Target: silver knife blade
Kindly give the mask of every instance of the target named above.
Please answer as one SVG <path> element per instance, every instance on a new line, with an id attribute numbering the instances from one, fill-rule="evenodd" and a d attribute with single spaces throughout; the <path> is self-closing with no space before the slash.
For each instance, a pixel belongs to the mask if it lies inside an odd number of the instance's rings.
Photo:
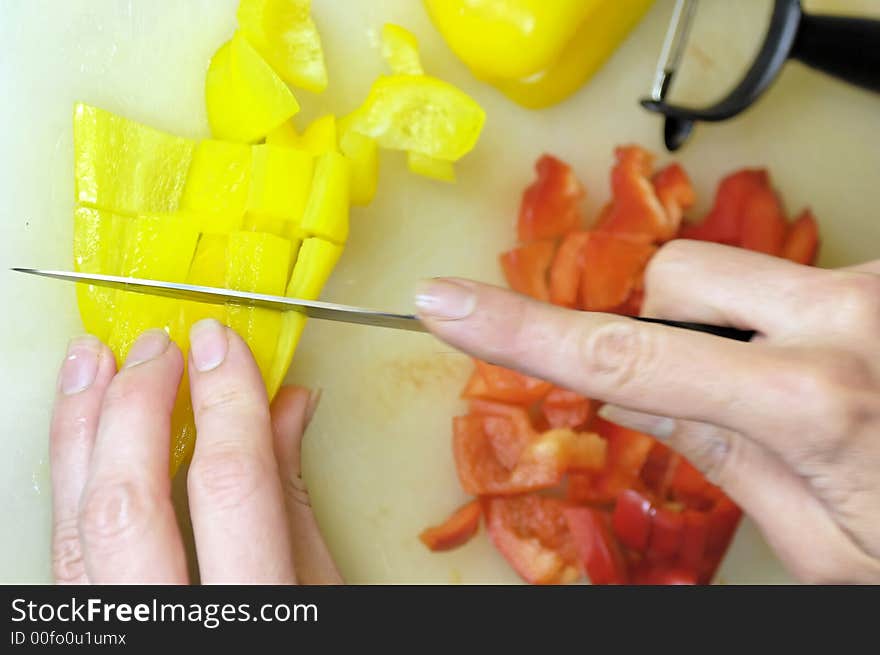
<path id="1" fill-rule="evenodd" d="M 233 290 L 222 288 L 110 275 L 24 268 L 13 268 L 14 271 L 55 279 L 96 285 L 126 291 L 213 304 L 231 303 L 284 311 L 298 311 L 312 318 L 421 332 L 428 331 L 415 315 L 393 313 L 339 304 Z"/>

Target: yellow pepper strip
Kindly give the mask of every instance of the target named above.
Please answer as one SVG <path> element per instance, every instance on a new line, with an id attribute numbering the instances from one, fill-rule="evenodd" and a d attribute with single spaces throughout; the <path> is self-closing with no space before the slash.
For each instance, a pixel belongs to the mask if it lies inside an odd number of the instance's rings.
<path id="1" fill-rule="evenodd" d="M 89 105 L 77 103 L 74 108 L 75 199 L 77 203 L 122 214 L 174 212 L 178 207 L 193 154 L 194 142 L 167 134 Z"/>
<path id="2" fill-rule="evenodd" d="M 446 182 L 453 183 L 456 181 L 456 176 L 454 164 L 448 161 L 432 158 L 419 153 L 410 151 L 408 154 L 408 167 L 411 172 L 427 177 Z"/>
<path id="3" fill-rule="evenodd" d="M 318 93 L 325 89 L 328 82 L 327 73 L 320 36 L 310 14 L 311 0 L 241 0 L 237 14 L 240 28 L 247 38 L 284 80 L 294 86 Z"/>
<path id="4" fill-rule="evenodd" d="M 291 148 L 285 148 L 265 144 L 252 146 L 253 160 L 253 175 L 246 207 L 247 213 L 275 218 L 298 224 L 301 220 L 309 198 L 315 166 L 313 156 L 304 150 Z"/>
<path id="5" fill-rule="evenodd" d="M 179 281 L 186 278 L 198 242 L 198 232 L 189 222 L 176 215 L 161 216 L 140 216 L 130 219 L 122 249 L 121 275 L 171 281 Z M 164 328 L 176 342 L 181 339 L 178 301 L 167 298 L 119 291 L 116 298 L 112 327 L 107 343 L 116 356 L 118 365 L 122 364 L 132 344 L 143 331 L 153 328 Z"/>
<path id="6" fill-rule="evenodd" d="M 300 138 L 300 147 L 317 156 L 329 151 L 338 151 L 337 127 L 336 116 L 332 115 L 326 115 L 314 120 L 306 129 Z"/>
<path id="7" fill-rule="evenodd" d="M 317 238 L 308 238 L 303 243 L 286 291 L 286 296 L 310 300 L 318 299 L 323 288 L 343 252 L 342 246 Z M 306 316 L 294 311 L 287 311 L 282 316 L 282 325 L 272 369 L 267 380 L 267 388 L 270 398 L 275 394 L 285 378 L 306 321 Z"/>
<path id="8" fill-rule="evenodd" d="M 349 203 L 350 175 L 348 159 L 339 153 L 331 151 L 323 154 L 317 158 L 312 186 L 300 227 L 302 235 L 316 236 L 340 244 L 347 240 L 349 228 Z"/>
<path id="9" fill-rule="evenodd" d="M 227 254 L 226 288 L 276 295 L 283 295 L 288 277 L 288 263 L 290 259 L 290 242 L 271 234 L 248 232 L 234 232 L 229 235 Z M 270 375 L 281 329 L 281 313 L 269 309 L 230 304 L 227 308 L 228 325 L 244 339 L 250 348 L 266 381 Z"/>
<path id="10" fill-rule="evenodd" d="M 393 74 L 404 75 L 423 75 L 424 71 L 420 59 L 418 42 L 415 36 L 407 30 L 397 25 L 389 23 L 383 26 L 381 38 L 382 44 L 382 54 Z"/>
<path id="11" fill-rule="evenodd" d="M 206 100 L 208 119 L 213 135 L 222 140 L 246 143 L 257 142 L 298 112 L 299 105 L 287 86 L 269 65 L 248 42 L 240 32 L 236 32 L 232 39 L 217 50 L 210 63 L 206 79 Z"/>
<path id="12" fill-rule="evenodd" d="M 375 195 L 378 186 L 379 168 L 378 146 L 375 140 L 350 129 L 351 120 L 347 117 L 338 122 L 339 148 L 349 161 L 350 175 L 350 201 L 353 205 L 364 206 L 369 205 Z"/>
<path id="13" fill-rule="evenodd" d="M 286 121 L 270 132 L 266 137 L 265 144 L 278 147 L 299 148 L 300 146 L 299 136 L 292 121 Z"/>
<path id="14" fill-rule="evenodd" d="M 452 85 L 431 76 L 392 75 L 379 77 L 374 83 L 365 102 L 351 117 L 351 129 L 375 139 L 380 146 L 387 149 L 414 151 L 435 158 L 454 162 L 469 152 L 475 145 L 485 121 L 485 112 L 473 99 Z"/>
<path id="15" fill-rule="evenodd" d="M 76 271 L 90 273 L 119 274 L 121 263 L 121 250 L 119 245 L 124 242 L 125 229 L 130 219 L 107 211 L 84 207 L 80 207 L 74 211 L 74 265 Z M 108 288 L 90 285 L 78 284 L 76 288 L 79 311 L 86 331 L 106 342 L 111 330 L 116 291 Z"/>
<path id="16" fill-rule="evenodd" d="M 651 6 L 654 0 L 630 0 L 626 2 L 606 1 L 599 5 L 587 18 L 554 65 L 540 73 L 521 80 L 489 80 L 493 85 L 518 104 L 531 109 L 539 109 L 561 102 L 576 91 L 599 70 Z"/>
<path id="17" fill-rule="evenodd" d="M 251 174 L 251 149 L 248 145 L 212 140 L 205 140 L 197 144 L 181 202 L 182 209 L 204 216 L 204 224 L 200 226 L 202 230 L 217 233 L 225 233 L 240 229 L 249 193 Z"/>
<path id="18" fill-rule="evenodd" d="M 424 0 L 432 20 L 456 55 L 469 67 L 478 78 L 521 79 L 539 72 L 554 64 L 585 18 L 601 4 L 629 5 L 629 0 Z"/>

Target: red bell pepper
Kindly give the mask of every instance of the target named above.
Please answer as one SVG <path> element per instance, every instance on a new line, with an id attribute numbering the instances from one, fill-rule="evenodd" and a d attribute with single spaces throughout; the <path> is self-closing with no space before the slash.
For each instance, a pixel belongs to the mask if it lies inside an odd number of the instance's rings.
<path id="1" fill-rule="evenodd" d="M 684 528 L 684 520 L 683 513 L 667 507 L 657 507 L 654 513 L 651 532 L 646 552 L 650 559 L 662 559 L 674 557 L 681 547 Z"/>
<path id="2" fill-rule="evenodd" d="M 696 575 L 691 571 L 668 567 L 666 564 L 659 564 L 646 561 L 635 568 L 632 575 L 632 583 L 638 585 L 696 585 L 698 582 Z"/>
<path id="3" fill-rule="evenodd" d="M 506 403 L 529 405 L 543 398 L 553 387 L 552 383 L 528 376 L 509 369 L 478 360 L 474 360 L 475 365 L 486 386 L 483 398 Z"/>
<path id="4" fill-rule="evenodd" d="M 482 510 L 479 500 L 474 500 L 462 506 L 458 509 L 440 525 L 427 528 L 419 536 L 422 542 L 432 551 L 443 551 L 455 548 L 469 541 L 478 531 Z"/>
<path id="5" fill-rule="evenodd" d="M 540 409 L 548 424 L 552 428 L 570 428 L 575 429 L 585 426 L 591 417 L 592 403 L 590 399 L 563 388 L 555 387 L 541 400 Z"/>
<path id="6" fill-rule="evenodd" d="M 564 510 L 564 514 L 582 565 L 592 584 L 628 584 L 626 561 L 611 530 L 609 516 L 603 511 L 588 507 L 571 507 Z"/>
<path id="7" fill-rule="evenodd" d="M 653 245 L 601 232 L 593 232 L 583 247 L 583 274 L 580 285 L 580 308 L 589 311 L 607 311 L 622 304 L 632 292 L 647 263 L 656 250 Z"/>
<path id="8" fill-rule="evenodd" d="M 800 214 L 790 226 L 782 251 L 781 256 L 791 261 L 805 265 L 815 265 L 819 244 L 819 237 L 818 228 L 815 218 L 810 210 L 806 209 Z"/>
<path id="9" fill-rule="evenodd" d="M 707 512 L 688 509 L 682 512 L 683 526 L 681 537 L 681 543 L 677 563 L 683 570 L 690 571 L 699 579 L 708 541 L 709 529 L 709 516 Z"/>
<path id="10" fill-rule="evenodd" d="M 684 211 L 693 206 L 696 200 L 696 194 L 685 170 L 678 163 L 673 163 L 658 171 L 654 176 L 652 181 L 656 194 L 665 210 L 673 233 L 677 231 L 681 223 Z"/>
<path id="11" fill-rule="evenodd" d="M 787 224 L 777 194 L 768 186 L 755 191 L 745 199 L 740 218 L 740 247 L 775 256 L 780 255 L 784 246 L 787 230 Z"/>
<path id="12" fill-rule="evenodd" d="M 550 301 L 554 304 L 571 308 L 576 306 L 584 263 L 583 258 L 584 247 L 592 233 L 576 231 L 568 234 L 564 237 L 557 251 L 550 269 Z"/>
<path id="13" fill-rule="evenodd" d="M 619 494 L 612 515 L 612 526 L 616 535 L 625 546 L 640 552 L 645 551 L 650 537 L 655 509 L 651 500 L 641 493 L 633 489 L 627 489 Z"/>
<path id="14" fill-rule="evenodd" d="M 555 243 L 551 241 L 536 241 L 503 253 L 500 257 L 500 261 L 505 277 L 510 288 L 518 292 L 544 302 L 549 301 L 549 283 L 548 278 L 549 270 L 555 254 Z"/>
<path id="15" fill-rule="evenodd" d="M 570 167 L 558 159 L 549 155 L 544 155 L 536 162 L 537 179 L 523 193 L 518 222 L 518 240 L 525 243 L 538 240 L 557 238 L 579 227 L 582 220 L 580 205 L 586 193 L 583 187 Z"/>
<path id="16" fill-rule="evenodd" d="M 711 210 L 701 223 L 684 225 L 680 233 L 683 238 L 711 241 L 731 245 L 739 245 L 741 237 L 741 218 L 746 201 L 755 192 L 769 187 L 769 179 L 765 169 L 743 169 L 725 177 L 720 183 L 716 191 L 714 204 Z"/>

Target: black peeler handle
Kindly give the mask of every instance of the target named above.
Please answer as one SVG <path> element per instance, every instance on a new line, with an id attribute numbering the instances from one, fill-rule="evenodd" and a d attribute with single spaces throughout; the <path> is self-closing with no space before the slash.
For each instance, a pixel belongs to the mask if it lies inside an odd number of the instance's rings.
<path id="1" fill-rule="evenodd" d="M 662 319 L 642 317 L 631 317 L 637 320 L 643 322 L 658 324 L 706 333 L 725 338 L 744 342 L 748 342 L 756 335 L 755 331 L 740 330 L 735 328 L 689 322 L 685 322 Z"/>
<path id="2" fill-rule="evenodd" d="M 840 16 L 804 14 L 801 18 L 796 37 L 789 56 L 811 67 L 867 89 L 880 92 L 880 20 Z"/>

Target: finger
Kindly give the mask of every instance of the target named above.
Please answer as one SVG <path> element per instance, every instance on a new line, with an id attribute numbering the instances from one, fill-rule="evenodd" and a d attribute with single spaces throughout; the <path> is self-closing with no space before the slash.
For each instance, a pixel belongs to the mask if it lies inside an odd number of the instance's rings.
<path id="1" fill-rule="evenodd" d="M 291 537 L 295 567 L 298 583 L 307 585 L 328 584 L 342 584 L 342 579 L 322 536 L 310 503 L 309 494 L 301 476 L 301 448 L 304 431 L 316 408 L 320 395 L 299 387 L 290 386 L 281 388 L 272 403 L 272 421 L 275 440 L 275 450 L 291 525 Z"/>
<path id="2" fill-rule="evenodd" d="M 113 355 L 96 337 L 89 335 L 71 340 L 59 374 L 56 397 L 50 431 L 50 459 L 53 513 L 52 558 L 54 580 L 60 584 L 84 584 L 88 582 L 78 528 L 78 515 L 80 500 L 88 478 L 89 461 L 93 449 L 103 395 L 116 370 Z"/>
<path id="3" fill-rule="evenodd" d="M 753 329 L 768 335 L 788 332 L 794 325 L 803 327 L 817 310 L 812 294 L 816 293 L 816 281 L 828 272 L 742 249 L 697 241 L 677 240 L 664 245 L 651 260 L 645 274 L 646 294 L 642 312 L 645 316 L 660 317 Z"/>
<path id="4" fill-rule="evenodd" d="M 649 434 L 668 444 L 683 455 L 705 474 L 709 480 L 721 487 L 756 523 L 769 543 L 796 577 L 807 582 L 844 583 L 867 579 L 880 579 L 877 565 L 831 517 L 828 511 L 802 477 L 797 475 L 778 457 L 754 441 L 734 432 L 703 423 L 676 420 L 668 417 L 647 414 L 605 404 L 598 412 L 604 419 Z"/>
<path id="5" fill-rule="evenodd" d="M 89 579 L 94 583 L 158 583 L 181 584 L 187 581 L 185 556 L 170 497 L 169 460 L 170 434 L 170 418 L 183 368 L 182 355 L 163 330 L 151 330 L 144 333 L 133 345 L 122 369 L 110 383 L 105 394 L 87 483 L 80 510 L 79 526 Z"/>
<path id="6" fill-rule="evenodd" d="M 875 275 L 880 275 L 880 259 L 847 267 L 842 270 L 846 270 L 856 272 L 867 273 Z"/>
<path id="7" fill-rule="evenodd" d="M 295 580 L 288 521 L 275 458 L 266 390 L 258 368 L 247 346 L 239 336 L 213 319 L 205 319 L 192 327 L 189 369 L 191 394 L 198 437 L 188 477 L 188 490 L 201 578 L 204 583 L 294 584 Z"/>
<path id="8" fill-rule="evenodd" d="M 777 421 L 780 398 L 788 399 L 785 385 L 764 385 L 763 372 L 779 363 L 771 351 L 757 344 L 746 344 L 674 328 L 639 323 L 627 318 L 589 312 L 577 312 L 539 303 L 508 291 L 463 280 L 435 280 L 416 299 L 422 320 L 434 335 L 474 356 L 536 376 L 590 397 L 648 412 L 711 422 L 742 431 L 762 425 L 768 416 Z M 754 398 L 747 413 L 733 398 Z M 767 386 L 766 394 L 754 392 Z"/>

